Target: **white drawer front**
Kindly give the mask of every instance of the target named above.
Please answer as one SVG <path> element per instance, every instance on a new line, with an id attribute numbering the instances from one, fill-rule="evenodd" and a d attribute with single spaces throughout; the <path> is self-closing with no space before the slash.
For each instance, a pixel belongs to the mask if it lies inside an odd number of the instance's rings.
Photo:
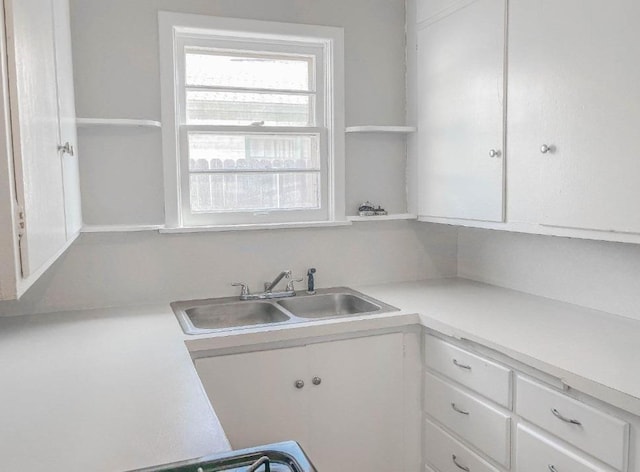
<path id="1" fill-rule="evenodd" d="M 507 408 L 511 409 L 511 370 L 498 364 L 445 342 L 433 336 L 427 335 L 425 339 L 425 362 L 428 367 L 462 384 L 486 397 Z"/>
<path id="2" fill-rule="evenodd" d="M 516 412 L 523 417 L 619 470 L 624 470 L 626 466 L 629 437 L 629 424 L 569 397 L 529 379 L 518 376 L 517 385 Z"/>
<path id="3" fill-rule="evenodd" d="M 510 461 L 510 416 L 503 413 L 492 406 L 452 385 L 441 380 L 429 373 L 425 373 L 425 410 L 431 416 L 505 467 L 509 467 Z"/>
<path id="4" fill-rule="evenodd" d="M 425 424 L 424 436 L 425 452 L 426 461 L 441 472 L 458 472 L 465 471 L 465 468 L 472 472 L 498 472 L 498 470 L 482 459 L 448 434 L 431 422 L 427 420 Z"/>
<path id="5" fill-rule="evenodd" d="M 548 472 L 552 471 L 563 472 L 610 472 L 609 468 L 604 468 L 593 463 L 586 458 L 578 455 L 570 451 L 546 437 L 519 423 L 517 433 L 516 468 L 517 472 Z"/>

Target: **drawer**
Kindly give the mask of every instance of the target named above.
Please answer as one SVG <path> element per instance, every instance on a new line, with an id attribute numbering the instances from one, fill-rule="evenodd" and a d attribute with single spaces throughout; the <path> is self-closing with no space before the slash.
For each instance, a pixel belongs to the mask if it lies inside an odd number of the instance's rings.
<path id="1" fill-rule="evenodd" d="M 425 362 L 428 367 L 473 390 L 507 408 L 511 409 L 511 381 L 512 377 L 511 370 L 489 360 L 445 342 L 433 336 L 426 335 L 425 340 Z"/>
<path id="2" fill-rule="evenodd" d="M 573 399 L 561 393 L 522 376 L 518 376 L 517 380 L 516 401 L 516 413 L 571 444 L 588 453 L 619 470 L 624 470 L 626 466 L 629 440 L 629 424 L 597 409 Z"/>
<path id="3" fill-rule="evenodd" d="M 595 464 L 585 457 L 574 453 L 544 436 L 519 423 L 517 432 L 516 471 L 521 472 L 547 472 L 551 471 L 564 472 L 610 472 L 610 469 Z"/>
<path id="4" fill-rule="evenodd" d="M 459 472 L 467 469 L 471 472 L 498 472 L 498 470 L 444 431 L 433 423 L 427 420 L 425 423 L 424 438 L 425 449 L 424 447 L 426 461 L 441 472 Z"/>
<path id="5" fill-rule="evenodd" d="M 440 379 L 430 373 L 425 372 L 425 411 L 436 420 L 497 462 L 508 468 L 510 463 L 510 416 L 503 413 L 488 403 L 473 395 L 466 393 L 459 388 Z"/>

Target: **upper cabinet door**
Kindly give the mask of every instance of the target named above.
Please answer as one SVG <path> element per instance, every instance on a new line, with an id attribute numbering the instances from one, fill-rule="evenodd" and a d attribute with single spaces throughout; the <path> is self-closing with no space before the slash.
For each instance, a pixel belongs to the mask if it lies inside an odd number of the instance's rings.
<path id="1" fill-rule="evenodd" d="M 22 276 L 28 277 L 46 266 L 63 248 L 67 242 L 61 153 L 57 149 L 59 138 L 56 63 L 54 39 L 53 9 L 51 0 L 6 0 L 7 37 L 10 78 L 11 112 L 17 197 L 24 211 L 24 233 L 20 241 L 22 260 Z"/>
<path id="2" fill-rule="evenodd" d="M 420 216 L 492 221 L 504 221 L 504 65 L 505 43 L 505 0 L 478 0 L 433 23 L 427 22 L 418 33 L 419 146 L 418 153 L 420 180 L 419 212 Z"/>
<path id="3" fill-rule="evenodd" d="M 79 233 L 82 225 L 82 218 L 80 194 L 79 162 L 78 158 L 75 95 L 73 75 L 72 49 L 69 0 L 53 0 L 54 18 L 55 42 L 60 135 L 59 142 L 63 145 L 69 143 L 71 152 L 64 152 L 62 156 L 63 176 L 67 238 L 72 239 Z"/>
<path id="4" fill-rule="evenodd" d="M 511 0 L 510 5 L 509 66 L 509 219 L 552 226 L 635 233 L 640 233 L 640 103 L 640 35 L 637 24 L 640 14 L 640 3 L 635 0 L 621 0 L 613 3 L 599 0 Z"/>

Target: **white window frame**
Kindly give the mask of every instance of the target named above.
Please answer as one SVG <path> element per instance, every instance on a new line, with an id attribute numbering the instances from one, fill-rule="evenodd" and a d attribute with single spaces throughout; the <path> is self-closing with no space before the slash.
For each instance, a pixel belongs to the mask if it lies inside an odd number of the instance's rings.
<path id="1" fill-rule="evenodd" d="M 159 12 L 159 19 L 164 171 L 166 228 L 184 228 L 242 226 L 262 227 L 295 224 L 345 222 L 344 155 L 344 33 L 342 28 L 271 22 L 167 12 Z M 251 212 L 194 214 L 190 210 L 187 137 L 189 131 L 205 130 L 219 132 L 251 132 L 252 128 L 243 126 L 197 126 L 184 124 L 184 74 L 180 74 L 184 66 L 184 46 L 195 46 L 227 44 L 232 50 L 234 43 L 245 45 L 255 43 L 257 50 L 278 53 L 300 51 L 315 55 L 322 75 L 316 84 L 317 101 L 322 100 L 324 113 L 323 122 L 307 128 L 279 127 L 261 127 L 252 129 L 263 133 L 320 134 L 321 151 L 322 210 L 291 210 L 267 212 Z"/>

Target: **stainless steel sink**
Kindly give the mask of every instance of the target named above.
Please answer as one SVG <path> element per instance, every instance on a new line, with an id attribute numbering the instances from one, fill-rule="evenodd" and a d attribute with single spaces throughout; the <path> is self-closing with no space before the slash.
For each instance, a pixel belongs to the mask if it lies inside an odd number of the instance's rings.
<path id="1" fill-rule="evenodd" d="M 316 294 L 311 295 L 298 291 L 297 296 L 281 300 L 239 301 L 237 297 L 173 302 L 171 306 L 185 334 L 202 334 L 221 331 L 296 323 L 325 318 L 370 315 L 398 311 L 395 307 L 388 305 L 349 288 L 341 287 L 337 288 L 319 290 Z"/>
<path id="2" fill-rule="evenodd" d="M 263 472 L 267 470 L 274 472 L 317 472 L 313 465 L 300 446 L 295 441 L 284 442 L 235 451 L 218 455 L 204 457 L 197 459 L 137 470 L 131 472 L 250 472 Z"/>
<path id="3" fill-rule="evenodd" d="M 367 314 L 371 314 L 382 310 L 382 306 L 371 302 L 360 296 L 349 293 L 327 293 L 278 301 L 277 304 L 296 316 L 304 318 L 322 318 L 353 315 Z"/>
<path id="4" fill-rule="evenodd" d="M 288 322 L 291 318 L 273 303 L 248 301 L 239 302 L 234 298 L 222 298 L 220 299 L 200 300 L 184 302 L 175 302 L 171 304 L 185 333 L 190 334 L 198 334 L 213 331 L 246 327 L 252 327 Z"/>
<path id="5" fill-rule="evenodd" d="M 249 325 L 268 324 L 286 321 L 290 318 L 270 303 L 254 302 L 249 302 L 245 303 L 234 303 L 217 305 L 215 304 L 192 308 L 185 310 L 186 313 L 195 327 L 200 328 L 226 328 Z"/>

